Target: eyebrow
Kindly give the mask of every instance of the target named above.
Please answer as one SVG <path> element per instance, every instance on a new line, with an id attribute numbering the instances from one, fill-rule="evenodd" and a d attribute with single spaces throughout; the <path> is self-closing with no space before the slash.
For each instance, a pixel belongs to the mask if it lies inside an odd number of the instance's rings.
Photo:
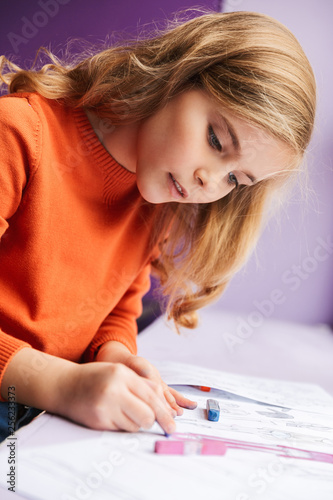
<path id="1" fill-rule="evenodd" d="M 243 172 L 249 179 L 252 183 L 253 185 L 257 180 L 257 179 L 253 177 L 253 176 L 248 173 L 243 171 Z"/>
<path id="2" fill-rule="evenodd" d="M 232 125 L 224 116 L 220 115 L 221 119 L 224 121 L 225 125 L 226 125 L 227 131 L 232 141 L 233 146 L 237 153 L 238 152 L 240 151 L 240 144 L 236 133 Z"/>
<path id="3" fill-rule="evenodd" d="M 219 115 L 219 119 L 221 123 L 223 128 L 226 128 L 227 132 L 231 139 L 234 148 L 237 153 L 241 152 L 240 151 L 240 144 L 236 133 L 235 130 L 232 125 L 227 119 L 226 117 L 220 114 Z M 256 181 L 255 177 L 248 173 L 243 171 L 244 175 L 246 175 L 250 181 L 254 184 Z"/>

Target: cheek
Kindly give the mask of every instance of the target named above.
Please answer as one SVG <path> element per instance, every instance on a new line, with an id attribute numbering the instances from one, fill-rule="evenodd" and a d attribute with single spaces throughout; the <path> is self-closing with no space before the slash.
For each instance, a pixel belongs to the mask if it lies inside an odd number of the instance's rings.
<path id="1" fill-rule="evenodd" d="M 167 184 L 166 180 L 164 180 L 164 176 L 154 165 L 146 162 L 143 166 L 139 163 L 138 163 L 136 179 L 138 189 L 141 195 L 147 202 L 155 204 L 162 203 L 170 200 L 168 199 Z"/>
<path id="2" fill-rule="evenodd" d="M 198 186 L 195 190 L 193 194 L 195 204 L 196 203 L 211 203 L 223 198 L 229 194 L 233 189 L 227 185 L 223 182 L 215 184 L 213 184 L 210 186 L 206 186 L 205 190 Z"/>
<path id="3" fill-rule="evenodd" d="M 164 151 L 163 144 L 159 136 L 151 131 L 149 127 L 142 132 L 138 138 L 137 145 L 137 164 L 141 166 L 142 169 L 150 168 L 153 166 L 158 164 L 161 158 L 165 157 Z"/>

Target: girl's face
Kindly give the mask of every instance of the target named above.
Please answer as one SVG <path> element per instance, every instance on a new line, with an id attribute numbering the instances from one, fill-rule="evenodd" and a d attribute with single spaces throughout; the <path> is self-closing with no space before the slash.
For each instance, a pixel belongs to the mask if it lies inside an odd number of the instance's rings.
<path id="1" fill-rule="evenodd" d="M 145 200 L 155 204 L 168 202 L 191 203 L 208 203 L 218 200 L 240 185 L 250 185 L 259 180 L 283 170 L 287 164 L 289 156 L 287 145 L 224 109 L 218 108 L 213 100 L 202 90 L 189 90 L 171 99 L 167 105 L 145 120 L 140 123 L 136 132 L 135 161 L 132 170 L 136 171 L 138 189 Z"/>

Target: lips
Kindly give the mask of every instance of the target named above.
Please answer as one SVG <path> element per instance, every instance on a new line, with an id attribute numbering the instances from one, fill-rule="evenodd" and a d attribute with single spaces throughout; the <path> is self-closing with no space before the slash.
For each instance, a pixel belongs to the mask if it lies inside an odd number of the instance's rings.
<path id="1" fill-rule="evenodd" d="M 178 194 L 180 196 L 183 198 L 187 198 L 189 196 L 186 190 L 175 178 L 170 172 L 169 175 L 169 176 L 175 189 L 175 190 Z"/>

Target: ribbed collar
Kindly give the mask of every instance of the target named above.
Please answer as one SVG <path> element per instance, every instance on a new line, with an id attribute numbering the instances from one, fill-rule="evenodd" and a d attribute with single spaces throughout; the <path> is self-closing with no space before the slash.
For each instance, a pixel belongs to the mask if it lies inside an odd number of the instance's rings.
<path id="1" fill-rule="evenodd" d="M 127 170 L 116 161 L 105 148 L 96 134 L 87 116 L 82 108 L 76 108 L 74 111 L 74 116 L 81 136 L 89 152 L 94 158 L 98 166 L 104 173 L 104 200 L 109 203 L 124 196 L 123 195 L 136 188 L 136 174 Z"/>

